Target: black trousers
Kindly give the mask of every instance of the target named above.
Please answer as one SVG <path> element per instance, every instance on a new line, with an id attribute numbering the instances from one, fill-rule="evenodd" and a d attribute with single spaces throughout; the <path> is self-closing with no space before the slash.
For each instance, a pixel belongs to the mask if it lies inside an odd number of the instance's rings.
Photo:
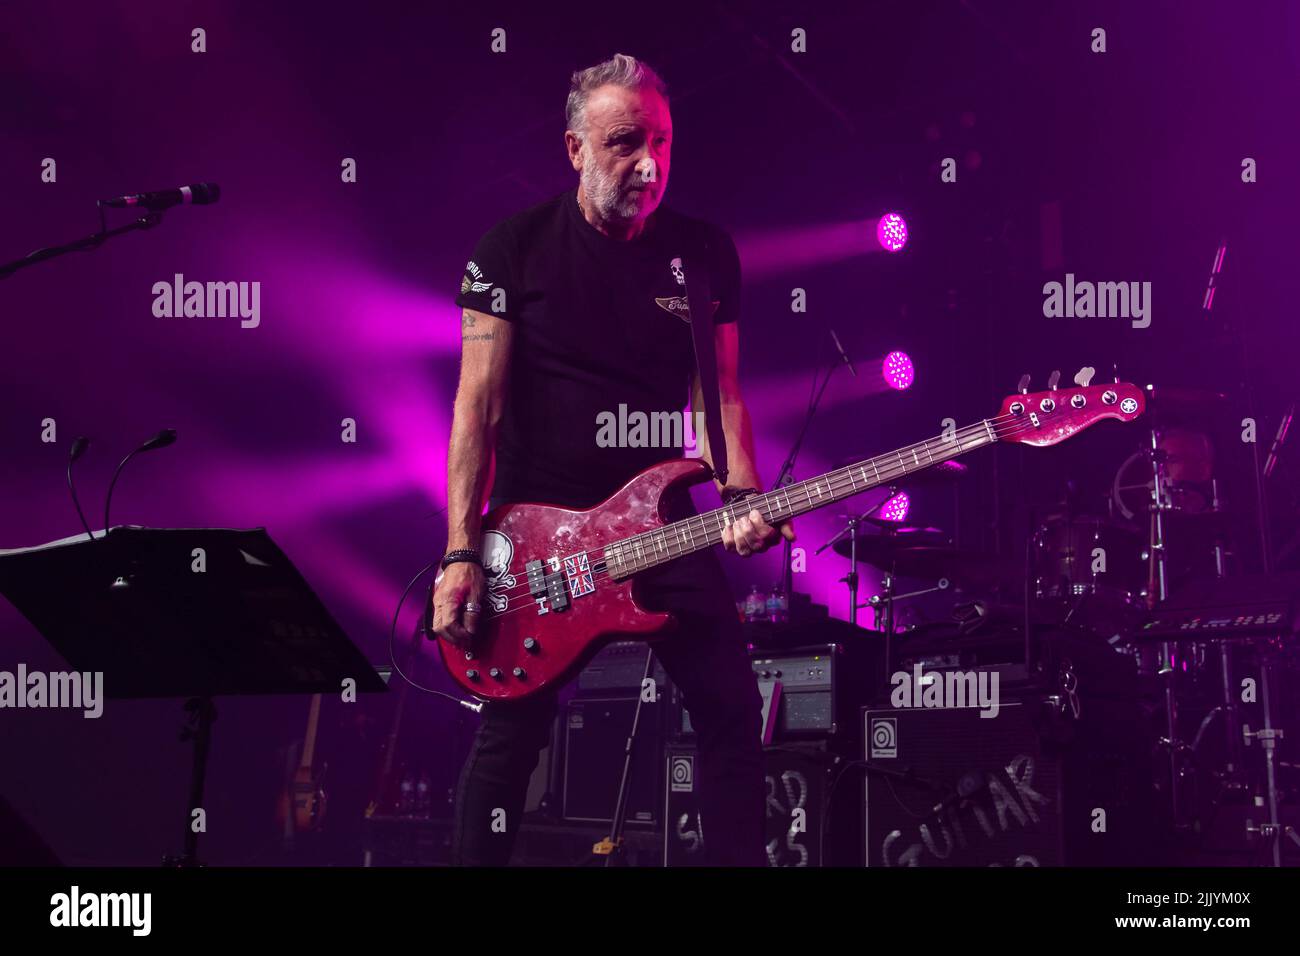
<path id="1" fill-rule="evenodd" d="M 764 866 L 764 777 L 761 741 L 761 700 L 727 582 L 715 554 L 705 551 L 638 576 L 637 599 L 648 609 L 673 611 L 681 625 L 653 643 L 655 653 L 682 696 L 698 737 L 697 780 L 705 860 L 717 866 Z M 518 702 L 485 703 L 479 727 L 459 780 L 452 840 L 453 860 L 457 865 L 498 866 L 509 864 L 522 815 L 528 782 L 547 743 L 557 708 L 558 689 Z"/>

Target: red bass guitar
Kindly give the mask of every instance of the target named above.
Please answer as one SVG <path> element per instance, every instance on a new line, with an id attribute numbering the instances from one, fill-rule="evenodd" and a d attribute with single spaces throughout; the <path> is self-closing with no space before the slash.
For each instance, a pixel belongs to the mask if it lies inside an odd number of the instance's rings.
<path id="1" fill-rule="evenodd" d="M 650 639 L 673 625 L 672 614 L 643 610 L 632 595 L 636 573 L 721 543 L 724 526 L 756 507 L 771 524 L 823 507 L 998 441 L 1050 447 L 1103 419 L 1134 420 L 1145 406 L 1143 391 L 1129 383 L 1113 383 L 1017 394 L 1005 398 L 997 415 L 967 427 L 709 512 L 669 523 L 663 517 L 668 493 L 711 479 L 710 467 L 696 458 L 667 461 L 641 472 L 603 503 L 584 511 L 531 503 L 509 503 L 484 516 L 481 551 L 488 586 L 477 634 L 468 651 L 443 640 L 434 641 L 448 672 L 467 692 L 486 700 L 511 700 L 528 696 L 570 678 L 603 644 L 613 639 Z"/>

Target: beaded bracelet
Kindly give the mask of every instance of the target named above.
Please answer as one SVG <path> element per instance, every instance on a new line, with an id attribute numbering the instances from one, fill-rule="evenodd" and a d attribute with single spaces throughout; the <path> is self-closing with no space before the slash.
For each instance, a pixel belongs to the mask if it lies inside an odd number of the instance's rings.
<path id="1" fill-rule="evenodd" d="M 456 563 L 472 563 L 477 565 L 482 569 L 482 560 L 478 552 L 473 549 L 458 549 L 447 552 L 442 559 L 440 565 L 441 569 L 446 569 L 450 565 Z"/>

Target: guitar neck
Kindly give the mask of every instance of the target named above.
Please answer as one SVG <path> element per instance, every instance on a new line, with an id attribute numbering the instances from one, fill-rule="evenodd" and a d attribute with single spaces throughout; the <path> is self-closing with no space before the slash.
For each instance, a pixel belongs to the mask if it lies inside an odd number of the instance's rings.
<path id="1" fill-rule="evenodd" d="M 314 752 L 321 701 L 321 694 L 315 694 L 312 698 L 304 741 L 304 748 L 301 755 L 300 768 L 311 768 L 314 760 Z"/>
<path id="2" fill-rule="evenodd" d="M 722 531 L 738 518 L 757 508 L 771 525 L 825 507 L 873 488 L 889 485 L 904 477 L 998 441 L 994 423 L 986 418 L 979 423 L 763 494 L 753 496 L 727 506 L 610 543 L 604 550 L 606 566 L 612 578 L 621 578 L 722 543 Z"/>

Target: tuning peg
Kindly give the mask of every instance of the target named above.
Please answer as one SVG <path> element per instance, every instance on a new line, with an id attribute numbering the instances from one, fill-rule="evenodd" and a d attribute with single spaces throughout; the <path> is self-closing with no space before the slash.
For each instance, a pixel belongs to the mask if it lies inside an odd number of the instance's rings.
<path id="1" fill-rule="evenodd" d="M 1074 382 L 1081 387 L 1088 387 L 1096 373 L 1095 367 L 1082 367 L 1074 377 Z"/>
<path id="2" fill-rule="evenodd" d="M 1112 364 L 1113 380 L 1114 383 L 1119 383 L 1120 381 L 1117 364 L 1114 363 Z"/>
<path id="3" fill-rule="evenodd" d="M 1048 381 L 1049 389 L 1053 391 L 1057 390 L 1061 374 L 1060 370 L 1054 370 L 1049 377 Z"/>
<path id="4" fill-rule="evenodd" d="M 1027 394 L 1031 378 L 1030 374 L 1026 373 L 1019 378 L 1018 391 L 1022 394 Z"/>

